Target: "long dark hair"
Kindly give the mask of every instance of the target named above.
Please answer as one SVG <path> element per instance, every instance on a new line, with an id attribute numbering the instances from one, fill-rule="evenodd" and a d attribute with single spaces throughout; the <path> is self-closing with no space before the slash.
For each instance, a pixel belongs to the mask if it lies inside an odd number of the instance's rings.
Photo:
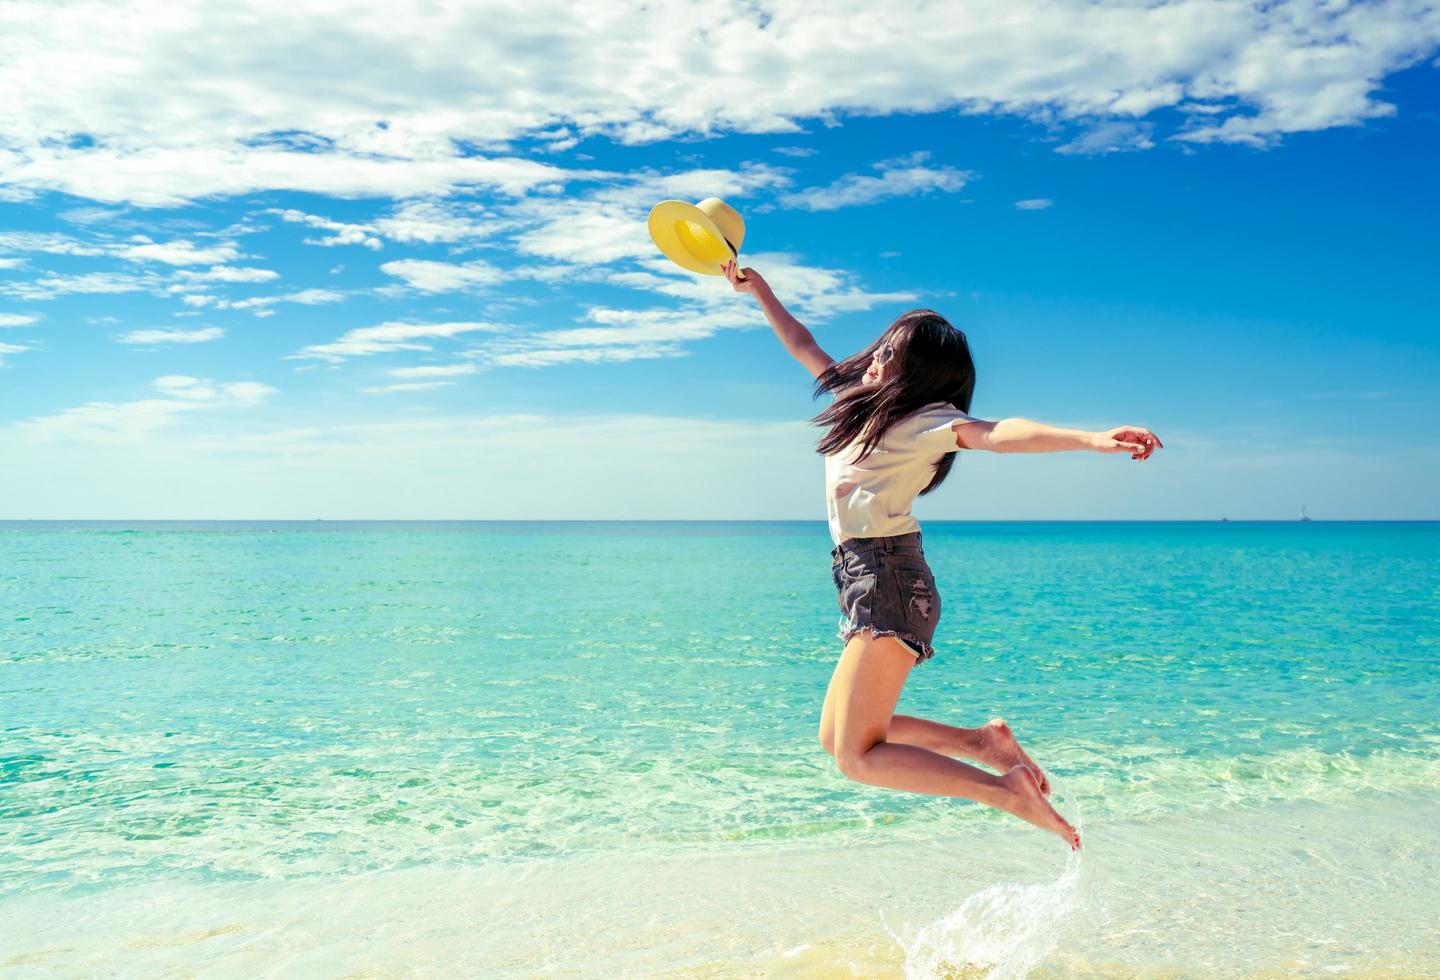
<path id="1" fill-rule="evenodd" d="M 859 439 L 863 440 L 858 460 L 867 457 L 889 429 L 928 404 L 945 401 L 968 414 L 974 392 L 976 372 L 965 334 L 932 309 L 915 309 L 901 315 L 869 347 L 833 364 L 817 377 L 814 398 L 831 391 L 840 391 L 835 401 L 810 421 L 829 430 L 817 445 L 817 452 L 830 456 Z M 875 352 L 888 343 L 893 347 L 894 357 L 884 368 L 882 384 L 866 386 L 860 381 L 869 369 Z M 955 457 L 954 451 L 943 454 L 928 485 L 919 493 L 926 494 L 938 487 L 948 475 Z"/>

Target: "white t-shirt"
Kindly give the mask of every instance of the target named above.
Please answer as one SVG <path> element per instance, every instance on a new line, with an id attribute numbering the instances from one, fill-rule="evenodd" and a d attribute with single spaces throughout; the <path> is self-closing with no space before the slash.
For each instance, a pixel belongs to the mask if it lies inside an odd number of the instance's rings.
<path id="1" fill-rule="evenodd" d="M 944 453 L 959 449 L 951 425 L 957 420 L 978 421 L 947 402 L 934 402 L 894 425 L 861 463 L 852 462 L 860 452 L 860 440 L 825 459 L 827 512 L 832 539 L 836 545 L 849 538 L 899 535 L 921 529 L 918 520 L 911 515 L 912 503 L 933 477 L 935 465 Z"/>

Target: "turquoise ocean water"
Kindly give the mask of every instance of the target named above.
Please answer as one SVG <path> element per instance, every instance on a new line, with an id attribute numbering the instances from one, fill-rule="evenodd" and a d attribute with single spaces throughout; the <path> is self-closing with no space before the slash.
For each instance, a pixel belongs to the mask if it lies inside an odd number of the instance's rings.
<path id="1" fill-rule="evenodd" d="M 816 740 L 820 707 L 840 647 L 824 523 L 93 523 L 4 522 L 0 537 L 0 975 L 1025 976 L 1437 975 L 1440 959 L 1440 523 L 926 523 L 923 542 L 943 597 L 936 658 L 913 669 L 897 710 L 961 726 L 1003 715 L 1054 781 L 1056 807 L 1082 824 L 1087 849 L 1071 858 L 1057 838 L 974 803 L 860 785 L 842 777 Z"/>

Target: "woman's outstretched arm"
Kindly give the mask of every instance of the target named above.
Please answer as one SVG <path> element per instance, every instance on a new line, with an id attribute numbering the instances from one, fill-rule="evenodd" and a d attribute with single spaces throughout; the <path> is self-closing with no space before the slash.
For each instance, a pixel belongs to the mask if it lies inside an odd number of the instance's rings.
<path id="1" fill-rule="evenodd" d="M 752 268 L 744 268 L 744 279 L 737 278 L 737 265 L 733 260 L 725 266 L 726 275 L 736 291 L 753 294 L 775 333 L 790 354 L 802 363 L 816 378 L 833 362 L 833 358 L 820 349 L 810 331 L 785 309 L 762 276 Z"/>
<path id="2" fill-rule="evenodd" d="M 1023 418 L 1006 418 L 997 422 L 955 423 L 958 445 L 971 449 L 984 449 L 999 453 L 1032 453 L 1077 450 L 1086 450 L 1113 453 L 1128 452 L 1136 459 L 1146 459 L 1164 444 L 1148 429 L 1137 426 L 1122 426 L 1101 432 L 1061 428 Z"/>

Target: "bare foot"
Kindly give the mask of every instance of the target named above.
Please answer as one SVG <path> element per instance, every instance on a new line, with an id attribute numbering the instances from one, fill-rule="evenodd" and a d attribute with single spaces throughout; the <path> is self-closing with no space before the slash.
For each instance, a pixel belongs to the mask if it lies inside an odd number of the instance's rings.
<path id="1" fill-rule="evenodd" d="M 1038 781 L 1041 794 L 1046 797 L 1050 796 L 1051 790 L 1047 775 L 1028 755 L 1019 744 L 1007 723 L 1002 719 L 997 718 L 990 721 L 984 728 L 989 756 L 985 761 L 995 769 L 1005 772 L 1017 765 L 1024 765 L 1031 769 Z"/>
<path id="2" fill-rule="evenodd" d="M 1081 848 L 1078 832 L 1045 800 L 1041 793 L 1036 775 L 1028 766 L 1021 764 L 1013 767 L 999 778 L 1009 795 L 997 804 L 1009 812 L 1043 829 L 1049 830 L 1064 839 L 1073 851 Z"/>

